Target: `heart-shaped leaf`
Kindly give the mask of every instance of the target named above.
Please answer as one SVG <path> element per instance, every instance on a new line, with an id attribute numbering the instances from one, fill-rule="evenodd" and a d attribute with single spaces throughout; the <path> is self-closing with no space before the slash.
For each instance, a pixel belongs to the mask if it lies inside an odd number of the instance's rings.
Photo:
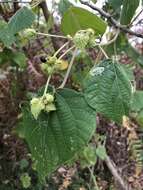
<path id="1" fill-rule="evenodd" d="M 22 30 L 27 28 L 31 26 L 35 18 L 35 16 L 33 12 L 29 9 L 27 7 L 23 7 L 20 9 L 13 15 L 8 23 L 1 23 L 0 21 L 0 41 L 3 42 L 4 45 L 8 47 L 15 41 L 15 34 Z"/>
<path id="2" fill-rule="evenodd" d="M 30 148 L 32 154 L 33 160 L 34 158 L 36 164 L 36 168 L 39 173 L 40 179 L 43 179 L 49 174 L 62 164 L 74 157 L 75 154 L 85 145 L 86 145 L 94 131 L 96 126 L 95 112 L 89 107 L 84 98 L 83 94 L 74 91 L 72 90 L 64 89 L 58 91 L 55 95 L 55 101 L 56 111 L 48 113 L 41 113 L 38 119 L 39 120 L 35 120 L 30 112 L 29 108 L 23 110 L 23 119 L 19 126 L 18 130 L 25 138 Z"/>
<path id="3" fill-rule="evenodd" d="M 27 7 L 23 7 L 17 11 L 15 15 L 13 15 L 8 24 L 8 25 L 10 32 L 13 32 L 11 33 L 16 34 L 18 32 L 31 26 L 35 18 L 35 16 L 33 12 L 29 9 Z"/>
<path id="4" fill-rule="evenodd" d="M 106 60 L 101 62 L 93 68 L 90 72 L 90 73 L 86 79 L 84 85 L 84 89 L 85 97 L 90 106 L 97 110 L 97 112 L 101 113 L 108 118 L 113 120 L 117 122 L 121 122 L 123 114 L 124 115 L 128 115 L 131 101 L 132 94 L 131 89 L 131 84 L 129 78 L 124 69 L 121 65 L 117 63 L 110 60 Z"/>
<path id="5" fill-rule="evenodd" d="M 62 30 L 65 35 L 69 35 L 68 34 L 72 36 L 79 30 L 84 30 L 90 28 L 92 28 L 95 32 L 97 34 L 103 34 L 105 31 L 107 26 L 106 22 L 105 22 L 100 18 L 96 15 L 84 9 L 76 7 L 70 7 L 65 13 L 63 17 L 61 26 Z"/>

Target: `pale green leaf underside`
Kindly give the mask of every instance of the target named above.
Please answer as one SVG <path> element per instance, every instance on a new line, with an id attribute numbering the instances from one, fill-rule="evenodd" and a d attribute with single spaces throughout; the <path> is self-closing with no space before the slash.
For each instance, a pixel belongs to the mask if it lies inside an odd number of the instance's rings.
<path id="1" fill-rule="evenodd" d="M 9 46 L 15 41 L 15 37 L 14 34 L 9 31 L 8 25 L 6 25 L 6 26 L 0 29 L 0 41 L 3 42 L 4 45 L 8 47 Z"/>
<path id="2" fill-rule="evenodd" d="M 86 145 L 94 131 L 96 126 L 95 112 L 88 106 L 84 99 L 83 95 L 72 90 L 63 89 L 59 91 L 56 95 L 56 108 L 57 110 L 48 114 L 43 112 L 40 116 L 38 120 L 34 119 L 29 111 L 25 110 L 23 114 L 23 120 L 20 125 L 18 131 L 22 133 L 27 141 L 31 151 L 33 157 L 36 161 L 37 170 L 41 179 L 43 179 L 49 174 L 53 171 L 59 166 L 72 158 L 75 154 L 77 152 L 85 145 Z"/>
<path id="3" fill-rule="evenodd" d="M 92 28 L 95 32 L 97 34 L 103 34 L 105 31 L 107 26 L 106 22 L 105 22 L 100 18 L 96 15 L 84 9 L 77 7 L 70 7 L 65 13 L 62 20 L 61 26 L 62 30 L 65 35 L 69 35 L 68 34 L 72 36 L 79 30 L 84 30 L 90 28 Z"/>
<path id="4" fill-rule="evenodd" d="M 16 34 L 18 32 L 31 26 L 35 18 L 35 16 L 31 10 L 26 7 L 22 7 L 24 8 L 19 9 L 16 13 L 10 20 L 8 24 L 10 31 L 14 34 Z"/>
<path id="5" fill-rule="evenodd" d="M 110 60 L 105 60 L 97 65 L 94 69 L 97 72 L 94 72 L 94 77 L 89 74 L 85 81 L 84 85 L 84 89 L 85 97 L 90 106 L 97 110 L 97 112 L 101 113 L 108 118 L 117 122 L 121 122 L 123 114 L 124 115 L 128 115 L 130 106 L 131 96 L 132 96 L 131 89 L 131 84 L 129 80 L 127 75 L 122 66 L 117 63 L 114 63 Z M 97 71 L 100 69 L 102 72 Z"/>
<path id="6" fill-rule="evenodd" d="M 13 15 L 8 23 L 4 23 L 2 27 L 0 24 L 0 41 L 4 43 L 4 45 L 8 47 L 9 46 L 15 41 L 15 34 L 22 30 L 27 28 L 31 26 L 35 18 L 35 17 L 32 11 L 26 7 L 24 7 L 20 9 L 14 14 L 16 15 Z"/>

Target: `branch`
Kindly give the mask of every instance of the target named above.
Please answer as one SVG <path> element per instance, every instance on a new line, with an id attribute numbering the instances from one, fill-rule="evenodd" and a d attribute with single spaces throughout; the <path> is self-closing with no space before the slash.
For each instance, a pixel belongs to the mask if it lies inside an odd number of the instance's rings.
<path id="1" fill-rule="evenodd" d="M 124 181 L 121 177 L 117 171 L 116 166 L 115 168 L 114 164 L 110 158 L 110 157 L 107 156 L 105 160 L 105 162 L 110 171 L 114 177 L 115 179 L 119 184 L 122 188 L 124 190 L 131 190 L 131 186 L 130 188 L 129 185 L 126 183 Z"/>
<path id="2" fill-rule="evenodd" d="M 47 23 L 50 16 L 47 5 L 46 1 L 42 1 L 39 5 L 39 8 L 40 6 L 42 10 L 46 21 Z"/>
<path id="3" fill-rule="evenodd" d="M 16 1 L 14 2 L 13 3 L 14 13 L 16 13 L 16 12 L 20 7 L 19 8 L 19 3 L 20 2 Z"/>
<path id="4" fill-rule="evenodd" d="M 2 0 L 4 1 L 0 1 L 0 3 L 28 3 L 26 4 L 31 3 L 27 0 L 28 1 L 22 1 L 12 0 L 14 1 L 10 0 L 6 0 L 8 1 Z"/>
<path id="5" fill-rule="evenodd" d="M 51 79 L 51 75 L 49 75 L 49 76 L 46 83 L 45 88 L 43 95 L 44 97 L 46 95 L 49 84 Z"/>
<path id="6" fill-rule="evenodd" d="M 108 13 L 107 13 L 103 10 L 99 8 L 93 3 L 88 2 L 83 0 L 80 0 L 81 3 L 100 13 L 100 15 L 107 19 L 110 24 L 121 31 L 125 33 L 127 33 L 134 36 L 141 38 L 143 38 L 143 34 L 140 34 L 133 31 L 129 29 L 125 26 L 120 24 Z"/>
<path id="7" fill-rule="evenodd" d="M 49 34 L 45 33 L 37 32 L 37 35 L 50 36 L 48 37 L 60 38 L 67 39 L 68 37 L 63 36 L 59 35 Z"/>

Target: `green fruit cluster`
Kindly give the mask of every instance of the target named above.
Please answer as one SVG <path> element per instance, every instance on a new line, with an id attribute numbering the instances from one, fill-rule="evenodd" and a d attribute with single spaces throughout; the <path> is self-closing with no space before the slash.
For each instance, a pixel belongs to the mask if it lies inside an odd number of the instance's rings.
<path id="1" fill-rule="evenodd" d="M 74 37 L 73 36 L 73 41 L 76 47 L 79 49 L 83 50 L 88 47 L 93 47 L 95 44 L 95 34 L 94 30 L 89 28 L 89 29 L 84 30 L 80 30 L 77 32 L 76 33 Z"/>
<path id="2" fill-rule="evenodd" d="M 61 60 L 54 56 L 49 56 L 47 59 L 46 63 L 42 63 L 41 68 L 44 73 L 48 75 L 51 75 L 55 72 L 61 70 L 61 68 L 62 60 Z"/>
<path id="3" fill-rule="evenodd" d="M 31 103 L 31 112 L 35 119 L 37 119 L 42 110 L 48 112 L 57 110 L 56 109 L 56 108 L 54 104 L 54 96 L 48 93 L 46 94 L 41 97 L 37 97 L 32 99 L 30 103 Z"/>

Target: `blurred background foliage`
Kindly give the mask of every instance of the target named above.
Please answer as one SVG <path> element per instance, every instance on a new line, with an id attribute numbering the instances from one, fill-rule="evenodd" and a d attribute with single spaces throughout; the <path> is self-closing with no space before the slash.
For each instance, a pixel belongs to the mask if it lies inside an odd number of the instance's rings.
<path id="1" fill-rule="evenodd" d="M 68 11 L 73 5 L 73 3 L 79 3 L 79 1 L 72 2 L 67 0 L 61 0 L 57 2 L 53 0 L 50 4 L 44 1 L 40 2 L 34 0 L 31 2 L 0 2 L 0 190 L 21 190 L 25 189 L 32 190 L 62 190 L 66 189 L 71 190 L 97 190 L 95 182 L 96 180 L 101 190 L 110 190 L 119 189 L 118 185 L 111 175 L 103 161 L 107 151 L 109 155 L 116 164 L 118 168 L 121 168 L 123 176 L 132 186 L 135 189 L 142 190 L 143 180 L 142 164 L 140 167 L 140 160 L 143 160 L 142 143 L 143 135 L 142 131 L 143 125 L 143 68 L 143 40 L 132 36 L 120 33 L 115 42 L 103 48 L 111 58 L 117 55 L 122 64 L 127 68 L 131 81 L 136 83 L 137 92 L 132 107 L 132 111 L 130 115 L 131 122 L 130 126 L 134 126 L 134 130 L 138 141 L 134 141 L 133 145 L 139 144 L 139 155 L 134 146 L 130 143 L 132 138 L 129 131 L 126 127 L 121 128 L 116 124 L 107 120 L 102 116 L 98 115 L 97 120 L 97 132 L 91 141 L 88 147 L 83 150 L 75 163 L 71 163 L 58 169 L 51 177 L 47 179 L 46 184 L 42 185 L 38 180 L 37 173 L 28 148 L 24 140 L 20 139 L 16 134 L 15 129 L 18 121 L 21 117 L 20 107 L 30 93 L 35 93 L 46 81 L 46 76 L 42 71 L 40 66 L 46 56 L 52 54 L 56 51 L 65 43 L 65 39 L 60 39 L 39 35 L 34 35 L 30 32 L 21 30 L 30 26 L 38 32 L 62 35 L 67 25 L 61 26 L 61 19 L 63 19 L 65 14 L 71 15 Z M 143 2 L 137 2 L 136 7 L 133 5 L 132 11 L 130 12 L 130 16 L 123 14 L 121 19 L 122 6 L 124 2 L 123 0 L 107 0 L 102 2 L 97 0 L 93 2 L 102 7 L 105 11 L 110 13 L 117 21 L 122 20 L 122 24 L 127 24 L 136 32 L 143 34 L 143 21 L 142 6 Z M 76 57 L 75 63 L 72 69 L 72 73 L 68 81 L 67 86 L 80 91 L 82 87 L 83 80 L 94 63 L 104 58 L 104 56 L 97 47 L 93 50 L 90 49 L 85 53 L 79 51 Z M 26 9 L 21 14 L 21 20 L 17 24 L 13 23 L 15 13 L 25 5 L 26 7 L 35 6 L 32 13 Z M 58 87 L 61 84 L 65 71 L 54 73 L 51 83 Z M 105 42 L 116 36 L 112 27 L 110 27 L 104 38 Z M 63 59 L 68 63 L 71 56 L 70 54 Z M 104 23 L 102 28 L 98 29 L 104 32 Z M 90 19 L 88 24 L 94 25 Z M 73 25 L 71 25 L 71 30 L 73 29 Z"/>

